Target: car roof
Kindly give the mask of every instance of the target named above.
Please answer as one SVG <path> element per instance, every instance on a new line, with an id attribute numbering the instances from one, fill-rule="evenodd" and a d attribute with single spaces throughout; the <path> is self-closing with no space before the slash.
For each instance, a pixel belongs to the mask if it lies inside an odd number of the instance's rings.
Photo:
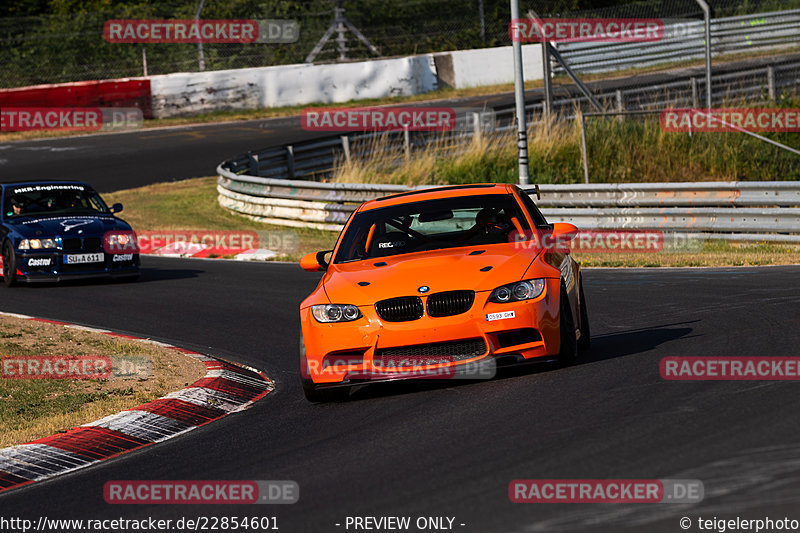
<path id="1" fill-rule="evenodd" d="M 33 181 L 29 180 L 22 180 L 18 181 L 6 182 L 0 184 L 2 188 L 26 186 L 47 185 L 81 185 L 89 188 L 93 188 L 87 183 L 75 180 L 37 180 Z"/>
<path id="2" fill-rule="evenodd" d="M 511 189 L 511 185 L 507 184 L 500 184 L 485 183 L 481 184 L 457 185 L 452 186 L 434 187 L 403 192 L 374 199 L 366 202 L 361 206 L 360 211 L 368 210 L 414 202 L 437 199 L 449 198 L 472 195 L 485 194 L 508 194 Z"/>

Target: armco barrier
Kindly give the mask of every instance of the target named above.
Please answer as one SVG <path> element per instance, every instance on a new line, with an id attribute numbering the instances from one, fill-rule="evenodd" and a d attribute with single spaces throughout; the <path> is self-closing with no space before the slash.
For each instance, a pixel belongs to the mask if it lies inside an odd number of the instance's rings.
<path id="1" fill-rule="evenodd" d="M 569 222 L 586 229 L 651 229 L 687 234 L 702 234 L 722 239 L 748 241 L 759 240 L 783 242 L 800 242 L 800 181 L 785 182 L 731 182 L 564 185 L 541 185 L 538 203 L 549 222 Z M 275 179 L 236 175 L 219 165 L 218 170 L 218 202 L 224 207 L 236 213 L 268 223 L 299 227 L 340 230 L 356 206 L 365 200 L 412 189 L 401 185 L 359 184 L 337 184 Z"/>
<path id="2" fill-rule="evenodd" d="M 705 26 L 703 20 L 665 21 L 663 40 L 643 43 L 638 42 L 616 43 L 580 42 L 558 44 L 557 48 L 567 61 L 572 69 L 579 73 L 596 73 L 703 58 L 705 51 Z M 721 18 L 711 20 L 711 47 L 713 57 L 734 53 L 748 53 L 792 47 L 796 45 L 796 36 L 800 29 L 800 9 Z M 563 74 L 563 68 L 556 66 L 554 72 Z"/>
<path id="3" fill-rule="evenodd" d="M 413 152 L 431 142 L 442 141 L 442 134 L 435 132 L 411 132 L 407 134 L 399 133 L 353 133 L 332 135 L 284 146 L 252 151 L 222 163 L 223 168 L 236 174 L 287 180 L 321 180 L 331 178 L 336 161 L 350 156 L 357 157 L 372 150 L 376 141 Z M 800 56 L 788 56 L 754 60 L 750 69 L 726 71 L 724 66 L 717 68 L 712 88 L 713 102 L 722 103 L 727 99 L 742 98 L 758 101 L 764 96 L 765 87 L 771 86 L 776 95 L 784 91 L 796 91 L 800 67 Z M 629 111 L 663 109 L 670 107 L 698 107 L 696 86 L 702 83 L 702 73 L 689 70 L 679 74 L 671 73 L 653 78 L 639 87 L 616 90 L 612 87 L 604 91 L 595 93 L 595 97 L 608 108 Z M 459 117 L 460 125 L 449 137 L 453 149 L 466 149 L 476 131 L 488 141 L 502 137 L 514 128 L 514 108 L 485 112 Z M 574 94 L 554 99 L 552 109 L 565 117 L 571 117 L 576 106 L 587 103 L 583 95 Z M 542 102 L 526 106 L 529 124 L 537 122 L 542 115 Z"/>
<path id="4" fill-rule="evenodd" d="M 151 102 L 151 91 L 150 80 L 145 78 L 92 81 L 36 86 L 11 89 L 0 89 L 0 107 L 115 107 L 138 108 L 142 110 L 144 118 L 153 118 Z"/>

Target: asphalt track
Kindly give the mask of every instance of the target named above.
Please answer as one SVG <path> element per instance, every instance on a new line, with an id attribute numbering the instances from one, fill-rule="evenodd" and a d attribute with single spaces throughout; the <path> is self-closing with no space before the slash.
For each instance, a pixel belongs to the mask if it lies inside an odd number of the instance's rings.
<path id="1" fill-rule="evenodd" d="M 424 386 L 396 385 L 362 389 L 346 404 L 312 405 L 304 401 L 297 377 L 298 304 L 319 279 L 293 265 L 171 259 L 144 257 L 142 281 L 134 284 L 74 283 L 44 287 L 0 288 L 0 309 L 149 336 L 260 368 L 276 381 L 276 391 L 250 408 L 183 436 L 71 474 L 0 495 L 0 516 L 7 518 L 170 518 L 208 516 L 276 516 L 281 531 L 335 532 L 348 516 L 455 516 L 456 532 L 599 531 L 680 531 L 680 517 L 800 518 L 800 397 L 793 382 L 665 382 L 659 376 L 659 359 L 672 355 L 725 356 L 753 355 L 797 356 L 800 339 L 800 267 L 708 269 L 586 270 L 585 289 L 592 319 L 593 349 L 577 366 L 565 369 L 541 368 L 504 373 L 495 381 Z M 69 178 L 87 180 L 103 192 L 168 180 L 210 175 L 218 162 L 246 150 L 311 138 L 288 119 L 265 120 L 0 144 L 0 180 Z M 129 479 L 291 479 L 300 483 L 300 502 L 290 506 L 110 506 L 102 500 L 104 482 Z M 705 485 L 706 497 L 701 504 L 511 504 L 507 495 L 509 481 L 522 478 L 700 479 Z M 485 99 L 489 108 L 510 106 L 511 94 Z M 479 100 L 460 100 L 453 105 L 476 105 Z"/>
<path id="2" fill-rule="evenodd" d="M 206 516 L 277 516 L 280 531 L 335 532 L 348 516 L 455 516 L 458 531 L 679 531 L 680 517 L 800 517 L 800 395 L 794 382 L 673 382 L 659 378 L 659 360 L 666 356 L 798 355 L 800 315 L 799 267 L 619 270 L 586 269 L 585 288 L 592 318 L 593 348 L 579 365 L 564 369 L 543 368 L 509 372 L 489 382 L 417 386 L 406 385 L 365 388 L 344 404 L 311 405 L 304 400 L 297 378 L 298 304 L 319 279 L 295 265 L 171 259 L 145 257 L 141 282 L 133 284 L 87 282 L 0 290 L 3 310 L 116 329 L 169 341 L 264 369 L 276 382 L 276 391 L 249 409 L 172 440 L 72 474 L 0 495 L 1 516 L 29 518 L 170 518 Z M 292 479 L 300 484 L 300 503 L 287 506 L 110 506 L 102 500 L 104 482 L 128 479 Z M 703 480 L 707 496 L 701 504 L 511 504 L 506 496 L 509 481 L 520 478 L 687 478 Z"/>

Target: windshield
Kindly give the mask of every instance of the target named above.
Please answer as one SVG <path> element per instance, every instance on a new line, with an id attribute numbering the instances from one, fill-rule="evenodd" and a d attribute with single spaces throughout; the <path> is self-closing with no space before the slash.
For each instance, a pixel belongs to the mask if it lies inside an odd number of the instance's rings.
<path id="1" fill-rule="evenodd" d="M 7 189 L 3 211 L 6 217 L 34 216 L 49 215 L 108 214 L 109 210 L 99 195 L 93 190 L 83 185 L 34 185 L 11 188 Z"/>
<path id="2" fill-rule="evenodd" d="M 513 231 L 521 233 L 531 228 L 512 195 L 490 194 L 416 202 L 359 212 L 355 216 L 344 236 L 334 262 L 338 263 L 391 256 L 427 250 L 434 250 L 464 246 L 494 244 L 508 242 Z"/>

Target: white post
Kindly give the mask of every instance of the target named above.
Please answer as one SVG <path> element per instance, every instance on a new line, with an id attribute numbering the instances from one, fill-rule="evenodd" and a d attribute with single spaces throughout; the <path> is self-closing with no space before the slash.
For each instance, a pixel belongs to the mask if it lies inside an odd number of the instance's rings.
<path id="1" fill-rule="evenodd" d="M 515 86 L 515 100 L 517 123 L 517 133 L 519 177 L 519 185 L 529 185 L 528 151 L 527 140 L 527 129 L 524 94 L 524 78 L 522 56 L 522 48 L 521 39 L 517 32 L 517 28 L 515 26 L 512 30 L 512 43 L 514 64 Z M 512 23 L 516 25 L 516 20 L 520 18 L 519 13 L 519 0 L 510 0 L 511 15 Z"/>
<path id="2" fill-rule="evenodd" d="M 204 53 L 202 40 L 197 42 L 198 56 L 198 61 L 199 71 L 204 71 L 205 69 Z M 196 24 L 198 24 L 198 30 L 199 28 L 199 22 L 200 14 L 204 4 L 204 0 L 200 0 L 195 16 Z"/>

